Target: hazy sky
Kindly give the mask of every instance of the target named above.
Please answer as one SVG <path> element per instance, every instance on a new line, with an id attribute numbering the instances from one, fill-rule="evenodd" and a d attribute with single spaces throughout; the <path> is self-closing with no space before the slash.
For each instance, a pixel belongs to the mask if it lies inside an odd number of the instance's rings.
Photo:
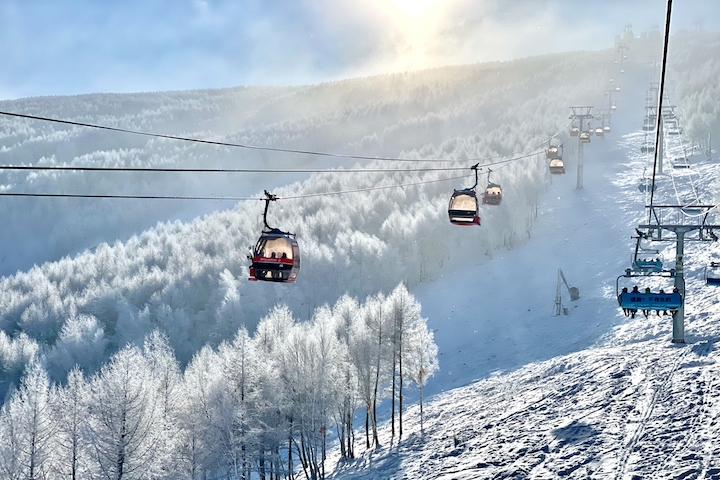
<path id="1" fill-rule="evenodd" d="M 348 77 L 489 60 L 505 60 L 518 57 L 569 50 L 608 48 L 627 23 L 631 23 L 636 34 L 664 22 L 666 0 L 202 0 L 0 0 L 0 99 L 100 92 L 131 92 L 255 85 L 279 85 L 312 83 Z M 675 0 L 672 30 L 693 30 L 701 20 L 703 30 L 720 31 L 720 0 Z"/>

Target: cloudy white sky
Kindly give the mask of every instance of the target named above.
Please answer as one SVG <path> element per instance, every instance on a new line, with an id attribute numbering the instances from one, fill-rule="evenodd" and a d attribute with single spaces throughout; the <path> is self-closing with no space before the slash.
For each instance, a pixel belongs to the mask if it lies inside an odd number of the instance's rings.
<path id="1" fill-rule="evenodd" d="M 501 60 L 566 50 L 607 48 L 627 23 L 631 23 L 636 34 L 664 22 L 666 0 L 210 0 L 1 0 L 0 5 L 0 99 L 100 92 L 128 92 L 257 85 L 281 85 L 311 83 L 355 76 L 491 60 Z M 720 31 L 720 0 L 675 0 L 672 31 L 697 29 L 701 20 L 703 30 Z"/>

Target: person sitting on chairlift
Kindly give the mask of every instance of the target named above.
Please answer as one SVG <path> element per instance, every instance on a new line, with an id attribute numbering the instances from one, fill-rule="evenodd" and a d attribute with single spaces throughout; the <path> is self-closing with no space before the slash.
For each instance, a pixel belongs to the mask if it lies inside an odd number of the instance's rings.
<path id="1" fill-rule="evenodd" d="M 632 290 L 632 293 L 639 293 L 639 290 L 637 285 L 635 285 Z"/>
<path id="2" fill-rule="evenodd" d="M 631 309 L 623 308 L 622 307 L 625 316 L 629 316 L 630 310 Z M 622 293 L 628 293 L 628 288 L 623 286 Z"/>

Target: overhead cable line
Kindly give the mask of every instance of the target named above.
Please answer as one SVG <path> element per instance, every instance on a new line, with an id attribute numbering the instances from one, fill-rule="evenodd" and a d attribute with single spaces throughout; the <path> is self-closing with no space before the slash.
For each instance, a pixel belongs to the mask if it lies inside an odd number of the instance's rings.
<path id="1" fill-rule="evenodd" d="M 327 169 L 241 169 L 219 168 L 214 169 L 180 168 L 132 167 L 103 167 L 81 166 L 50 166 L 28 165 L 0 165 L 0 170 L 41 171 L 87 171 L 110 172 L 150 172 L 173 173 L 298 173 L 401 173 L 443 171 L 460 171 L 468 169 L 468 167 L 434 167 L 418 168 L 384 169 L 364 168 L 348 169 L 337 168 Z M 540 150 L 499 161 L 483 164 L 483 166 L 490 166 L 501 165 L 528 158 L 541 153 Z"/>
<path id="2" fill-rule="evenodd" d="M 62 124 L 103 130 L 136 135 L 210 145 L 264 151 L 309 155 L 337 158 L 376 161 L 419 162 L 452 163 L 456 163 L 463 160 L 451 159 L 418 159 L 372 156 L 333 153 L 329 152 L 321 152 L 306 150 L 264 146 L 238 143 L 217 141 L 172 135 L 147 132 L 117 127 L 38 116 L 4 111 L 0 111 L 0 115 Z M 510 155 L 500 155 L 502 156 L 468 159 L 466 161 L 480 161 L 490 159 L 507 157 Z"/>
<path id="3" fill-rule="evenodd" d="M 175 196 L 171 195 L 167 196 L 159 195 L 120 195 L 98 194 L 76 194 L 54 193 L 11 192 L 0 192 L 0 197 L 30 197 L 53 198 L 76 198 L 99 199 L 132 199 L 155 200 L 203 200 L 228 201 L 265 200 L 257 197 L 244 197 L 222 196 L 218 197 L 206 196 Z"/>
<path id="4" fill-rule="evenodd" d="M 37 166 L 15 165 L 0 165 L 0 170 L 20 170 L 43 171 L 91 171 L 106 172 L 135 172 L 188 173 L 269 173 L 273 174 L 280 173 L 400 173 L 419 172 L 442 171 L 456 171 L 467 170 L 467 167 L 439 167 L 396 169 L 344 169 L 340 168 L 336 169 L 228 169 L 224 168 L 212 169 L 181 168 L 105 167 L 73 166 Z"/>
<path id="5" fill-rule="evenodd" d="M 342 154 L 306 150 L 264 146 L 229 142 L 224 142 L 172 135 L 162 134 L 89 123 L 12 112 L 0 111 L 0 115 L 33 120 L 83 127 L 136 135 L 210 145 L 255 150 L 319 156 L 337 158 L 374 161 L 417 162 L 454 163 L 465 161 L 484 161 L 510 157 L 514 155 L 499 155 L 480 158 L 471 158 L 462 160 L 456 159 L 418 159 Z M 550 137 L 555 137 L 567 127 L 566 125 Z M 543 147 L 544 143 L 530 150 L 536 150 Z M 493 165 L 497 163 L 487 163 L 483 165 Z M 519 155 L 524 156 L 528 151 Z"/>
<path id="6" fill-rule="evenodd" d="M 28 197 L 73 198 L 106 199 L 135 199 L 158 200 L 201 200 L 224 201 L 265 201 L 265 199 L 257 197 L 211 196 L 173 196 L 151 195 L 128 195 L 84 194 L 42 193 L 8 192 L 0 192 L 0 197 Z M 453 177 L 403 184 L 397 184 L 382 186 L 363 188 L 343 191 L 327 192 L 321 192 L 310 194 L 283 196 L 285 197 L 278 196 L 276 200 L 284 200 L 347 194 L 378 190 L 416 186 L 466 178 L 471 175 L 462 175 Z"/>
<path id="7" fill-rule="evenodd" d="M 656 117 L 656 128 L 654 158 L 650 197 L 650 204 L 648 210 L 648 224 L 650 224 L 654 210 L 652 207 L 653 205 L 658 159 L 661 127 L 661 123 L 663 119 L 663 100 L 665 85 L 667 63 L 668 47 L 670 32 L 670 27 L 672 7 L 672 0 L 668 0 L 665 27 L 665 32 L 663 46 L 663 51 L 661 67 L 661 75 L 658 96 L 658 107 Z"/>
<path id="8" fill-rule="evenodd" d="M 330 192 L 311 194 L 305 194 L 282 197 L 277 198 L 281 200 L 286 199 L 296 199 L 335 195 L 352 193 L 356 193 L 395 188 L 400 188 L 423 185 L 442 182 L 444 181 L 457 180 L 470 177 L 472 175 L 461 175 L 463 176 L 458 176 L 440 179 L 418 182 L 399 185 L 380 186 L 363 188 L 358 189 L 334 192 Z"/>

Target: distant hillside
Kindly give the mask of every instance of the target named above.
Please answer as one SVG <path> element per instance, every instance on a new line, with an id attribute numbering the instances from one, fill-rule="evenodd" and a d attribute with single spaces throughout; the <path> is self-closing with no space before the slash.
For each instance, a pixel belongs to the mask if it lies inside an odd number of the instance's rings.
<path id="1" fill-rule="evenodd" d="M 129 235 L 148 224 L 208 205 L 131 201 L 89 201 L 5 198 L 11 208 L 3 210 L 6 259 L 27 252 L 39 266 L 0 281 L 0 327 L 13 339 L 36 340 L 45 359 L 53 360 L 59 340 L 65 352 L 91 371 L 100 360 L 71 352 L 85 343 L 63 341 L 63 325 L 72 319 L 87 315 L 97 320 L 81 337 L 107 339 L 106 355 L 128 342 L 138 342 L 155 327 L 167 332 L 179 359 L 185 363 L 200 346 L 232 337 L 240 325 L 252 326 L 279 300 L 308 317 L 317 305 L 334 301 L 345 292 L 360 296 L 391 289 L 401 280 L 411 285 L 432 278 L 440 265 L 490 253 L 501 245 L 510 248 L 525 238 L 532 224 L 532 211 L 548 180 L 546 160 L 540 155 L 496 169 L 492 180 L 504 184 L 506 199 L 501 207 L 483 212 L 484 227 L 470 231 L 450 227 L 445 217 L 451 189 L 472 185 L 471 177 L 416 187 L 281 201 L 271 209 L 271 223 L 297 233 L 304 263 L 297 284 L 290 286 L 248 284 L 246 252 L 261 230 L 261 203 L 249 202 L 187 222 L 164 222 L 121 243 L 111 240 Z M 586 52 L 352 80 L 306 87 L 32 99 L 2 103 L 3 109 L 161 132 L 257 144 L 369 155 L 401 155 L 420 158 L 456 158 L 463 168 L 472 163 L 464 159 L 533 151 L 567 123 L 567 105 L 601 100 L 611 52 Z M 284 167 L 305 165 L 328 166 L 325 160 L 214 148 L 2 118 L 2 163 L 65 165 L 242 166 Z M 187 194 L 249 194 L 268 187 L 281 195 L 301 195 L 448 178 L 454 172 L 427 172 L 399 174 L 317 174 L 285 188 L 288 177 L 276 176 L 192 180 L 180 175 L 130 175 L 131 181 L 107 174 L 6 172 L 5 190 L 47 192 Z M 8 381 L 17 380 L 17 347 L 6 347 Z M 106 240 L 110 242 L 79 254 L 73 252 Z M 49 369 L 61 379 L 65 367 Z M 41 262 L 61 255 L 73 255 L 50 263 Z M 392 167 L 377 161 L 374 166 Z"/>

